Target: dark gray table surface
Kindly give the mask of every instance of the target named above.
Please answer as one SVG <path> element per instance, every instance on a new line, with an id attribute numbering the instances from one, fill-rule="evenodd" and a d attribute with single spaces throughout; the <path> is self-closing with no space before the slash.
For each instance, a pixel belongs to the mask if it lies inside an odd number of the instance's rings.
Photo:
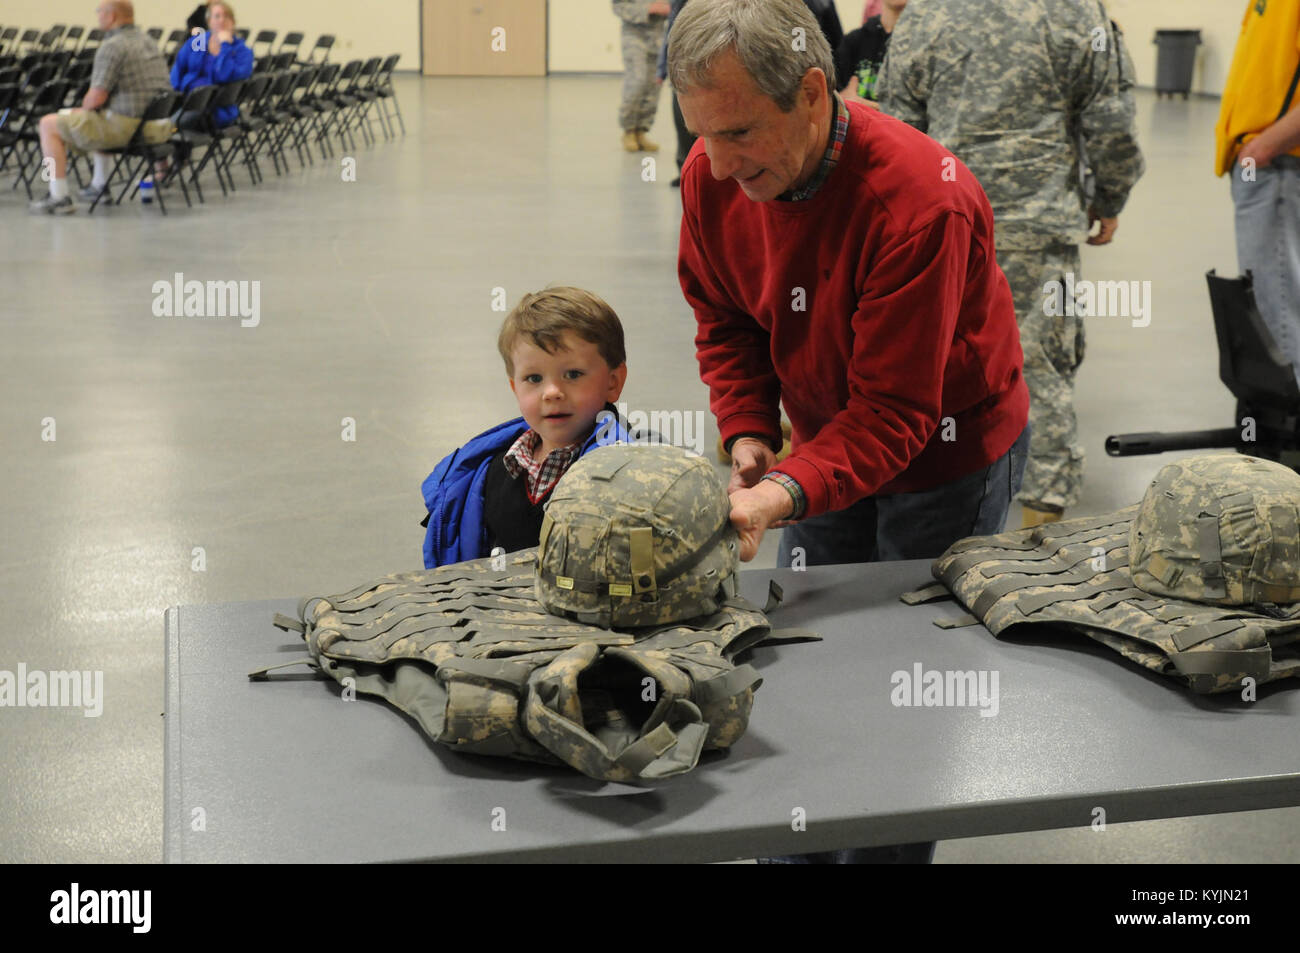
<path id="1" fill-rule="evenodd" d="M 413 721 L 376 700 L 343 701 L 337 683 L 304 678 L 250 683 L 246 672 L 302 653 L 302 640 L 270 625 L 273 612 L 294 613 L 295 600 L 171 608 L 166 615 L 165 860 L 173 862 L 476 860 L 704 861 L 1093 824 L 1100 807 L 1106 823 L 1300 805 L 1300 747 L 1295 741 L 1300 681 L 1261 687 L 1254 703 L 1230 696 L 1195 697 L 1174 680 L 1148 673 L 1082 636 L 1058 632 L 998 641 L 981 626 L 944 630 L 931 620 L 958 611 L 952 602 L 906 607 L 897 595 L 930 580 L 927 561 L 743 573 L 744 592 L 759 605 L 772 576 L 786 589 L 772 623 L 816 629 L 825 641 L 757 648 L 748 659 L 763 673 L 748 732 L 728 753 L 706 754 L 694 771 L 643 791 L 591 781 L 570 770 L 452 752 L 426 740 Z M 997 715 L 984 716 L 978 707 L 896 707 L 893 675 L 922 670 L 997 672 Z M 806 830 L 792 829 L 801 810 Z"/>

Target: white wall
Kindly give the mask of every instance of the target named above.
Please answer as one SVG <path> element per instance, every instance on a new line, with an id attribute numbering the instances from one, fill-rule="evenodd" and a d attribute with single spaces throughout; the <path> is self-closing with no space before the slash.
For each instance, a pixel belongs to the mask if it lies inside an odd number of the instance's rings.
<path id="1" fill-rule="evenodd" d="M 274 29 L 282 33 L 293 30 L 305 32 L 304 51 L 323 33 L 333 33 L 337 41 L 329 59 L 333 62 L 401 53 L 398 69 L 419 69 L 419 0 L 368 0 L 364 3 L 335 0 L 231 0 L 239 26 L 254 30 Z M 46 29 L 56 23 L 94 27 L 96 0 L 4 0 L 0 5 L 0 24 Z M 167 33 L 184 27 L 186 19 L 198 4 L 198 0 L 136 0 L 136 23 L 143 30 L 157 25 Z"/>
<path id="2" fill-rule="evenodd" d="M 304 30 L 310 45 L 319 33 L 333 33 L 339 38 L 332 59 L 340 60 L 401 52 L 401 68 L 415 70 L 420 62 L 420 0 L 232 0 L 241 25 L 255 29 Z M 1108 10 L 1125 31 L 1142 86 L 1153 85 L 1155 73 L 1155 48 L 1152 42 L 1156 28 L 1201 28 L 1204 42 L 1199 55 L 1193 88 L 1198 92 L 1221 93 L 1247 0 L 1105 0 Z M 548 63 L 551 72 L 620 72 L 619 23 L 608 0 L 548 0 Z M 95 0 L 2 0 L 0 24 L 46 28 L 56 22 L 93 24 Z M 182 25 L 198 0 L 138 0 L 137 21 L 142 27 L 161 26 L 169 31 Z M 845 31 L 860 25 L 863 0 L 835 0 Z M 474 0 L 439 0 L 445 3 L 466 3 Z"/>
<path id="3" fill-rule="evenodd" d="M 620 20 L 613 12 L 610 0 L 548 0 L 548 46 L 549 68 L 550 72 L 621 72 L 623 68 L 620 47 Z M 842 24 L 846 32 L 860 25 L 865 0 L 835 0 Z"/>
<path id="4" fill-rule="evenodd" d="M 1139 85 L 1151 87 L 1155 80 L 1156 47 L 1153 42 L 1156 29 L 1201 29 L 1203 44 L 1199 52 L 1193 82 L 1193 91 L 1221 95 L 1248 0 L 1106 0 L 1106 8 L 1123 31 L 1135 62 Z"/>

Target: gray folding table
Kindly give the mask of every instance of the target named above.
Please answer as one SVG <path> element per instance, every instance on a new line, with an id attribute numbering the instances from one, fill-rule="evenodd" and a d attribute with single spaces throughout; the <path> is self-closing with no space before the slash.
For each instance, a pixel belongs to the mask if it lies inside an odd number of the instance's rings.
<path id="1" fill-rule="evenodd" d="M 1300 805 L 1300 746 L 1294 744 L 1300 682 L 1263 686 L 1253 704 L 1232 696 L 1194 696 L 1172 679 L 1150 674 L 1081 636 L 1062 632 L 998 641 L 982 627 L 939 629 L 931 620 L 957 611 L 955 604 L 903 605 L 897 595 L 930 580 L 926 561 L 743 573 L 744 594 L 761 605 L 769 578 L 777 578 L 787 595 L 773 625 L 813 628 L 825 641 L 758 647 L 749 659 L 763 674 L 747 734 L 728 753 L 707 754 L 693 772 L 646 789 L 596 783 L 570 770 L 452 752 L 426 740 L 412 721 L 377 700 L 344 701 L 338 684 L 310 677 L 250 683 L 247 672 L 303 653 L 301 638 L 271 626 L 273 612 L 293 613 L 295 600 L 171 608 L 166 617 L 165 860 L 174 862 L 451 861 L 705 861 L 1094 824 Z M 986 689 L 997 674 L 997 704 L 930 706 L 902 680 L 919 672 L 986 672 Z"/>

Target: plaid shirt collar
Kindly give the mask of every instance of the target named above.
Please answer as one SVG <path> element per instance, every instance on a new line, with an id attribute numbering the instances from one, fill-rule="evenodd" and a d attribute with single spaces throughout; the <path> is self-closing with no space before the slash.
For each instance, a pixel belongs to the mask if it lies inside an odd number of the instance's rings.
<path id="1" fill-rule="evenodd" d="M 849 126 L 849 112 L 837 92 L 833 97 L 834 102 L 833 119 L 828 145 L 817 170 L 809 181 L 802 187 L 782 194 L 776 198 L 782 201 L 802 201 L 812 198 L 833 170 L 839 159 Z"/>
<path id="2" fill-rule="evenodd" d="M 546 497 L 580 453 L 582 444 L 575 443 L 551 451 L 544 460 L 538 461 L 533 457 L 541 442 L 540 435 L 530 428 L 518 437 L 504 455 L 504 463 L 513 478 L 517 478 L 522 474 L 527 474 L 527 490 L 530 502 L 536 504 Z"/>

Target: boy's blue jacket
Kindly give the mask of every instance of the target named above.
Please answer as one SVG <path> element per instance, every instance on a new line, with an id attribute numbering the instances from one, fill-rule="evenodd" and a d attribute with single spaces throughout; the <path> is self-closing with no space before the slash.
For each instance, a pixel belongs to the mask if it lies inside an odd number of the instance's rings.
<path id="1" fill-rule="evenodd" d="M 423 548 L 425 569 L 488 556 L 487 530 L 483 516 L 483 500 L 486 475 L 493 456 L 509 447 L 529 427 L 523 418 L 519 417 L 496 426 L 470 440 L 462 447 L 443 459 L 422 484 L 423 497 L 429 514 Z M 591 435 L 582 446 L 580 457 L 597 447 L 620 441 L 629 442 L 633 440 L 614 408 L 608 404 L 606 408 L 614 417 L 600 419 Z"/>

